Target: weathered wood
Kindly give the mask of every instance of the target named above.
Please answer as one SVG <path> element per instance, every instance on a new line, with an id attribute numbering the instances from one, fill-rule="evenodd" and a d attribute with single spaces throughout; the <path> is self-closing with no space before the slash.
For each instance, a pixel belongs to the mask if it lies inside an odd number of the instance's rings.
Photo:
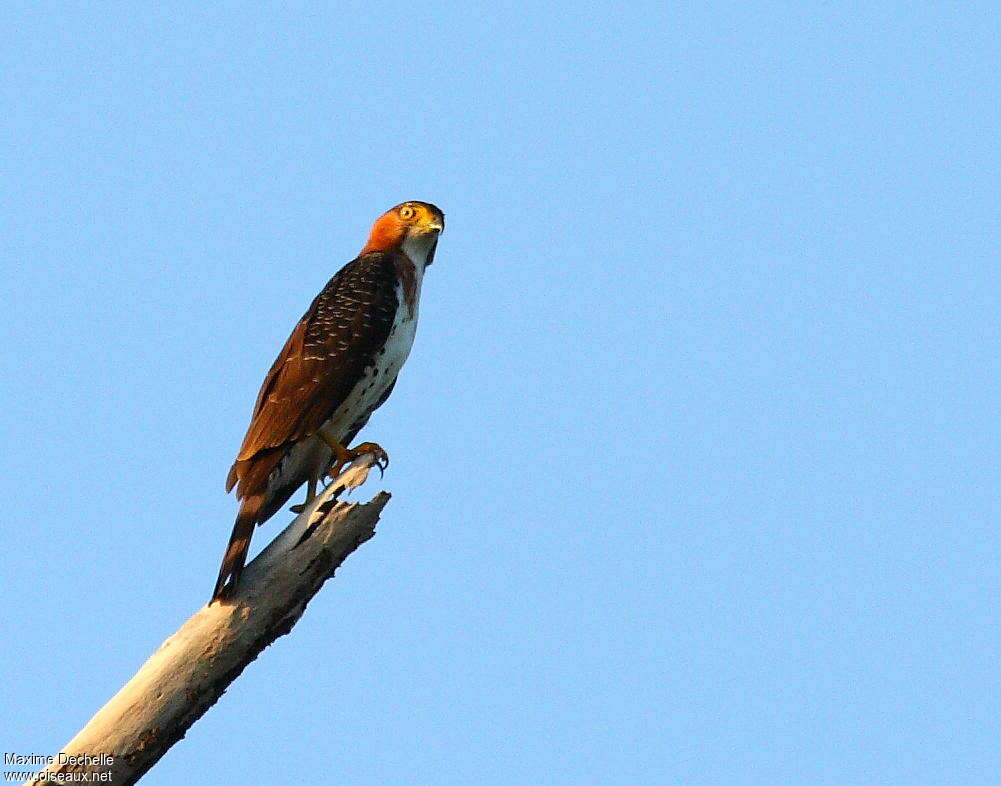
<path id="1" fill-rule="evenodd" d="M 79 773 L 89 773 L 88 781 L 123 786 L 135 783 L 216 702 L 228 686 L 261 651 L 295 625 L 310 600 L 350 553 L 371 537 L 389 494 L 382 491 L 366 504 L 348 504 L 334 500 L 342 490 L 362 484 L 374 459 L 367 455 L 356 461 L 246 567 L 239 587 L 232 600 L 203 607 L 161 645 L 134 676 L 30 783 L 43 783 L 44 773 L 59 773 L 66 783 Z M 70 761 L 65 757 L 92 757 Z"/>

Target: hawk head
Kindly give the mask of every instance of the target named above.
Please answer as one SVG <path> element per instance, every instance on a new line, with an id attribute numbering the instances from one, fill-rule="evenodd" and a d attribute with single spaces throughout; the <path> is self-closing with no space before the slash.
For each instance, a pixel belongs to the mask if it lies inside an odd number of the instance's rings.
<path id="1" fill-rule="evenodd" d="M 415 262 L 424 261 L 425 266 L 432 263 L 439 234 L 444 231 L 444 213 L 433 204 L 417 201 L 407 201 L 392 208 L 377 219 L 373 226 L 367 243 L 361 253 L 376 251 L 403 251 Z"/>

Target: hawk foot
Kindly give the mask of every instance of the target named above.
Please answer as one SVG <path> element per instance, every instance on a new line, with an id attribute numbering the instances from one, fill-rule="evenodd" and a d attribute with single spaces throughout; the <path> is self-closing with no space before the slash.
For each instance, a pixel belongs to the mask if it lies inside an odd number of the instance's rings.
<path id="1" fill-rule="evenodd" d="M 375 463 L 379 468 L 381 474 L 388 467 L 389 457 L 385 450 L 377 444 L 372 442 L 364 442 L 354 448 L 335 451 L 336 459 L 327 474 L 329 478 L 333 479 L 339 476 L 345 465 L 365 454 L 373 454 L 375 458 Z"/>
<path id="2" fill-rule="evenodd" d="M 318 480 L 317 474 L 313 474 L 308 481 L 306 499 L 302 504 L 295 505 L 290 507 L 289 510 L 297 515 L 303 512 L 316 496 L 316 491 Z"/>

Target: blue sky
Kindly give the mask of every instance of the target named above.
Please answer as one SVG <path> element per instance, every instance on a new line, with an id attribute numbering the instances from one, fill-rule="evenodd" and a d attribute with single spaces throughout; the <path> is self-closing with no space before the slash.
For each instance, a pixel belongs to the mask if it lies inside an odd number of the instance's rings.
<path id="1" fill-rule="evenodd" d="M 312 774 L 345 783 L 968 784 L 996 779 L 1000 728 L 998 478 L 999 16 L 996 4 L 664 3 L 427 6 L 413 3 L 283 4 L 5 3 L 0 10 L 0 202 L 2 378 L 0 481 L 5 524 L 0 742 L 6 752 L 54 753 L 209 594 L 236 507 L 222 487 L 263 374 L 312 296 L 361 247 L 373 218 L 404 198 L 434 201 L 449 223 L 425 284 L 417 343 L 393 396 L 362 435 L 385 445 L 394 462 L 380 484 L 393 495 L 374 540 L 353 555 L 292 634 L 271 647 L 143 781 L 147 784 L 265 782 Z M 281 516 L 257 533 L 258 546 L 280 530 Z"/>

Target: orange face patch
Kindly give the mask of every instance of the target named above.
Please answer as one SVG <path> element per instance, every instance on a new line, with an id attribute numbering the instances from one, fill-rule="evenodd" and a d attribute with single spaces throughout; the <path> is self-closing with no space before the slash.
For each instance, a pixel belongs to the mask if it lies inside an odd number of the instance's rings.
<path id="1" fill-rule="evenodd" d="M 367 243 L 361 253 L 376 251 L 387 251 L 398 247 L 411 227 L 416 228 L 419 232 L 422 227 L 428 227 L 434 225 L 443 226 L 444 216 L 438 208 L 425 203 L 412 201 L 402 203 L 392 208 L 377 219 L 372 229 Z"/>

